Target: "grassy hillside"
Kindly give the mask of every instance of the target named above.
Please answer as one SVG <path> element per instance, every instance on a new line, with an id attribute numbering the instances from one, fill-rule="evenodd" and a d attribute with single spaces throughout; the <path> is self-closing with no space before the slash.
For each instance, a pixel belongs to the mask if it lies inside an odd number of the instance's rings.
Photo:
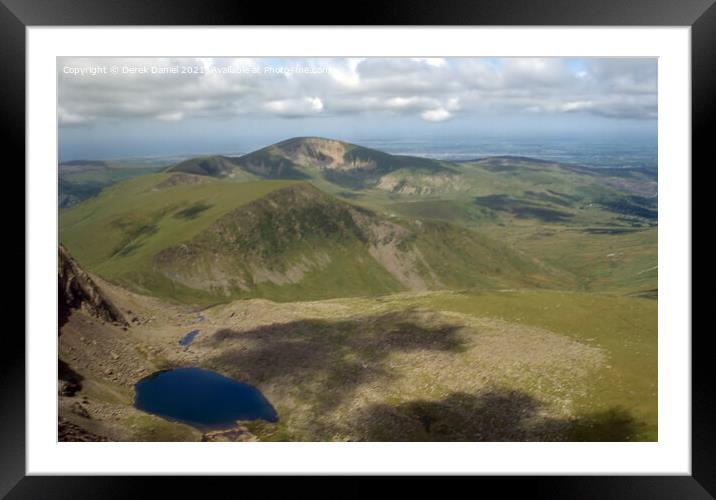
<path id="1" fill-rule="evenodd" d="M 495 157 L 455 163 L 396 156 L 341 142 L 317 138 L 294 138 L 239 158 L 216 156 L 189 159 L 161 172 L 143 175 L 112 184 L 84 201 L 60 211 L 60 241 L 84 269 L 118 286 L 97 279 L 131 324 L 125 329 L 93 320 L 85 309 L 65 323 L 59 353 L 84 376 L 83 400 L 93 419 L 72 413 L 72 398 L 60 398 L 60 414 L 114 439 L 200 439 L 190 428 L 138 413 L 131 406 L 131 388 L 137 379 L 157 370 L 181 366 L 200 366 L 258 387 L 280 414 L 278 423 L 253 422 L 246 425 L 260 440 L 393 441 L 653 441 L 657 439 L 658 202 L 656 173 L 646 169 L 590 169 L 519 157 Z M 190 347 L 179 347 L 178 341 L 193 329 L 202 331 Z M 86 175 L 104 165 L 68 165 Z M 106 403 L 119 411 L 105 412 Z"/>
<path id="2" fill-rule="evenodd" d="M 238 165 L 237 158 L 216 155 L 193 158 L 182 161 L 165 169 L 169 173 L 179 173 L 177 172 L 221 178 L 229 178 L 246 181 L 253 180 L 259 180 L 261 176 L 256 176 L 237 168 Z"/>
<path id="3" fill-rule="evenodd" d="M 456 189 L 450 187 L 430 195 L 379 194 L 374 191 L 345 193 L 360 203 L 408 218 L 443 220 L 479 231 L 568 274 L 571 278 L 570 290 L 605 291 L 654 297 L 657 293 L 658 207 L 656 172 L 638 169 L 615 169 L 593 170 L 522 158 L 505 158 L 493 158 L 460 164 L 460 182 Z"/>
<path id="4" fill-rule="evenodd" d="M 658 204 L 655 172 L 633 169 L 588 169 L 524 158 L 517 159 L 496 157 L 472 162 L 454 163 L 442 162 L 446 169 L 430 172 L 413 168 L 399 168 L 381 176 L 374 186 L 343 186 L 335 191 L 339 195 L 363 204 L 377 206 L 402 215 L 434 218 L 454 222 L 478 224 L 483 221 L 507 224 L 522 220 L 531 220 L 543 223 L 559 223 L 629 227 L 650 227 L 656 225 Z M 313 179 L 323 189 L 330 188 Z"/>
<path id="5" fill-rule="evenodd" d="M 657 368 L 658 303 L 652 300 L 593 294 L 546 291 L 524 291 L 503 293 L 458 293 L 429 295 L 417 300 L 406 299 L 406 305 L 428 307 L 472 315 L 495 317 L 503 320 L 546 329 L 575 339 L 584 344 L 605 349 L 608 354 L 607 365 L 590 382 L 590 390 L 574 401 L 577 411 L 585 415 L 591 413 L 607 419 L 620 414 L 624 417 L 623 425 L 636 425 L 634 439 L 657 440 Z M 593 426 L 584 426 L 574 429 L 574 440 L 608 440 L 608 436 L 599 436 L 599 422 L 595 421 Z M 618 427 L 610 428 L 613 433 Z"/>
<path id="6" fill-rule="evenodd" d="M 84 267 L 110 280 L 150 293 L 173 297 L 180 300 L 207 299 L 206 294 L 178 287 L 155 271 L 152 258 L 160 251 L 170 246 L 189 239 L 227 212 L 252 201 L 274 190 L 290 185 L 292 181 L 266 181 L 239 183 L 225 183 L 211 178 L 179 174 L 161 173 L 142 176 L 109 187 L 98 196 L 62 212 L 60 216 L 60 240 Z"/>
<path id="7" fill-rule="evenodd" d="M 491 441 L 514 440 L 649 441 L 658 439 L 657 356 L 657 304 L 653 300 L 586 293 L 530 290 L 514 291 L 406 293 L 382 297 L 279 304 L 262 301 L 238 301 L 205 311 L 218 326 L 233 321 L 232 326 L 222 327 L 193 347 L 207 367 L 260 386 L 281 414 L 278 424 L 252 426 L 263 440 L 332 440 Z"/>
<path id="8" fill-rule="evenodd" d="M 657 388 L 657 303 L 652 300 L 585 293 L 546 291 L 430 292 L 306 302 L 279 303 L 263 300 L 239 300 L 204 310 L 199 323 L 193 310 L 111 288 L 112 297 L 122 310 L 131 309 L 139 319 L 128 331 L 93 321 L 87 310 L 71 316 L 60 337 L 60 353 L 81 377 L 82 390 L 73 398 L 60 398 L 60 414 L 113 439 L 130 441 L 140 439 L 199 440 L 186 426 L 139 413 L 132 405 L 132 385 L 151 372 L 192 364 L 258 387 L 279 413 L 278 423 L 256 421 L 245 424 L 261 441 L 654 441 L 658 439 Z M 202 331 L 189 348 L 177 348 L 177 342 L 194 326 Z M 92 418 L 83 418 L 71 409 L 79 395 Z"/>
<path id="9" fill-rule="evenodd" d="M 575 277 L 572 289 L 586 291 L 604 291 L 645 296 L 655 298 L 658 292 L 658 228 L 634 229 L 602 229 L 570 227 L 546 227 L 534 224 L 525 224 L 520 226 L 508 227 L 491 227 L 483 229 L 485 233 L 500 237 L 512 247 L 517 247 L 548 265 L 558 267 Z"/>
<path id="10" fill-rule="evenodd" d="M 405 295 L 392 298 L 392 307 L 398 310 L 415 308 L 453 312 L 478 317 L 490 317 L 511 323 L 544 329 L 574 339 L 585 345 L 602 349 L 608 354 L 605 365 L 589 379 L 588 390 L 570 398 L 576 414 L 585 421 L 571 430 L 573 440 L 623 440 L 619 433 L 629 431 L 631 440 L 656 440 L 658 415 L 657 396 L 657 302 L 652 300 L 595 294 L 532 290 L 528 291 L 469 293 L 435 293 L 418 296 Z M 546 389 L 545 381 L 539 376 L 525 381 L 521 389 L 532 394 L 538 394 Z"/>
<path id="11" fill-rule="evenodd" d="M 106 190 L 102 195 L 62 214 L 60 237 L 77 259 L 93 272 L 136 289 L 184 301 L 208 303 L 239 297 L 265 297 L 280 300 L 391 293 L 402 290 L 548 287 L 654 296 L 657 292 L 656 226 L 657 222 L 656 174 L 644 169 L 587 169 L 520 157 L 495 157 L 457 163 L 394 155 L 335 140 L 307 137 L 280 142 L 239 158 L 215 156 L 190 159 L 174 165 L 162 174 L 146 176 Z M 280 191 L 259 202 L 275 189 Z"/>
<path id="12" fill-rule="evenodd" d="M 529 286 L 554 286 L 561 281 L 558 272 L 517 251 L 511 251 L 502 244 L 464 228 L 438 221 L 409 221 L 391 218 L 337 199 L 308 184 L 289 181 L 223 182 L 210 177 L 181 173 L 163 173 L 133 179 L 105 190 L 101 195 L 61 214 L 61 241 L 82 265 L 107 279 L 141 291 L 186 302 L 209 303 L 239 297 L 264 297 L 282 301 L 362 295 L 377 295 L 399 291 L 456 288 L 503 288 Z"/>
<path id="13" fill-rule="evenodd" d="M 488 288 L 531 285 L 536 286 L 554 284 L 554 273 L 526 257 L 507 250 L 503 245 L 465 229 L 438 222 L 409 222 L 386 218 L 374 212 L 340 201 L 305 183 L 280 190 L 227 214 L 191 240 L 159 253 L 155 261 L 164 274 L 175 281 L 225 296 L 264 297 L 280 300 L 293 300 L 297 297 L 314 299 L 341 296 L 382 294 L 402 290 L 419 290 L 453 288 Z"/>

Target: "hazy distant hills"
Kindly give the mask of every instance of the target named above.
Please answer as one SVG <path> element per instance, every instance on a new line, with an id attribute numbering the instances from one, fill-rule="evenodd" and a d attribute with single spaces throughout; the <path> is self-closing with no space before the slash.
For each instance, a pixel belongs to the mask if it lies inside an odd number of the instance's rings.
<path id="1" fill-rule="evenodd" d="M 141 164 L 134 164 L 123 162 L 116 162 L 93 160 L 76 160 L 59 163 L 58 168 L 58 208 L 66 208 L 97 195 L 105 188 L 122 180 L 157 171 L 163 167 Z"/>
<path id="2" fill-rule="evenodd" d="M 67 167 L 106 167 L 110 165 L 108 161 L 94 160 L 71 160 L 73 161 L 60 162 L 59 165 L 60 168 Z"/>

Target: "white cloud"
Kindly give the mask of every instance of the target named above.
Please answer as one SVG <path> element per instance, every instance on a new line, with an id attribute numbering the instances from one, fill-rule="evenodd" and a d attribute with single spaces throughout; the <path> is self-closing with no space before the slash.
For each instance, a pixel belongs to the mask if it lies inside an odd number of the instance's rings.
<path id="1" fill-rule="evenodd" d="M 320 113 L 323 109 L 323 103 L 321 99 L 317 97 L 303 97 L 305 98 L 293 99 L 276 100 L 265 103 L 266 110 L 279 115 L 295 117 L 303 116 L 311 114 Z"/>
<path id="2" fill-rule="evenodd" d="M 448 120 L 452 118 L 452 114 L 444 108 L 437 108 L 439 109 L 429 110 L 421 113 L 421 117 L 425 120 L 431 122 L 442 122 Z"/>
<path id="3" fill-rule="evenodd" d="M 314 111 L 322 111 L 323 109 L 323 105 L 322 100 L 318 97 L 314 97 L 312 98 L 306 98 L 308 103 Z"/>
<path id="4" fill-rule="evenodd" d="M 422 63 L 424 63 L 431 66 L 438 67 L 444 66 L 447 62 L 444 58 L 436 57 L 428 57 L 426 58 L 411 58 L 411 60 Z"/>
<path id="5" fill-rule="evenodd" d="M 87 123 L 87 122 L 92 120 L 93 117 L 88 116 L 84 116 L 70 112 L 60 106 L 58 109 L 58 120 L 60 124 L 65 125 L 75 125 Z"/>
<path id="6" fill-rule="evenodd" d="M 345 64 L 339 65 L 332 65 L 329 73 L 336 82 L 343 86 L 356 88 L 360 83 L 360 76 L 357 70 L 357 66 L 366 58 L 349 58 L 345 60 Z"/>
<path id="7" fill-rule="evenodd" d="M 479 116 L 485 113 L 586 113 L 616 119 L 654 119 L 657 114 L 657 75 L 655 59 L 477 58 L 366 58 L 278 60 L 205 58 L 195 59 L 62 58 L 58 66 L 59 92 L 58 119 L 62 126 L 80 126 L 95 122 L 140 119 L 178 121 L 201 117 L 254 116 L 287 118 L 360 114 L 399 114 L 433 122 L 441 122 L 460 116 Z M 190 76 L 179 74 L 132 74 L 81 76 L 64 73 L 62 68 L 114 64 L 126 66 L 166 67 L 174 65 L 199 66 L 207 71 L 202 75 Z M 249 69 L 282 64 L 328 69 L 320 73 L 292 73 L 289 79 L 285 73 L 250 73 Z M 241 68 L 242 72 L 211 72 L 212 68 Z"/>
<path id="8" fill-rule="evenodd" d="M 446 109 L 450 110 L 451 111 L 455 111 L 460 109 L 460 100 L 457 98 L 449 98 L 447 101 L 446 105 Z"/>
<path id="9" fill-rule="evenodd" d="M 182 120 L 185 114 L 179 111 L 174 111 L 176 112 L 161 113 L 156 116 L 161 121 L 173 122 Z"/>

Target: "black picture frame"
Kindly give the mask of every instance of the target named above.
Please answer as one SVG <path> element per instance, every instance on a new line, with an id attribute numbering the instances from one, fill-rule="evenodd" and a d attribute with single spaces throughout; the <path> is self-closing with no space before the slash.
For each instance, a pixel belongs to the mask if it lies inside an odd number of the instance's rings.
<path id="1" fill-rule="evenodd" d="M 709 136 L 716 114 L 716 8 L 712 0 L 603 0 L 599 2 L 588 0 L 458 0 L 435 2 L 427 0 L 390 0 L 374 4 L 358 3 L 342 14 L 327 2 L 295 3 L 282 3 L 281 7 L 260 2 L 247 2 L 180 0 L 171 1 L 123 0 L 0 0 L 0 120 L 5 153 L 16 160 L 14 165 L 5 164 L 7 170 L 25 162 L 25 29 L 32 26 L 287 25 L 387 25 L 614 26 L 690 26 L 692 47 L 692 162 L 705 163 L 713 142 Z M 716 398 L 712 383 L 711 352 L 707 347 L 709 331 L 692 335 L 692 476 L 623 476 L 479 478 L 486 486 L 499 486 L 501 495 L 510 496 L 517 491 L 548 498 L 713 498 L 716 493 Z M 25 476 L 25 343 L 17 330 L 5 331 L 0 358 L 0 494 L 13 498 L 124 498 L 148 493 L 147 478 L 123 477 L 53 477 Z M 341 497 L 355 497 L 370 494 L 373 488 L 370 478 L 352 478 L 350 488 L 343 487 Z M 312 497 L 337 494 L 331 487 L 317 489 L 313 481 L 303 480 L 291 485 L 293 492 L 310 492 Z M 205 491 L 206 480 L 171 478 L 172 484 L 187 494 L 195 487 Z M 12 247 L 6 261 L 10 268 L 20 268 L 16 263 L 24 257 L 24 244 Z M 6 214 L 17 213 L 17 208 L 6 200 Z M 245 477 L 242 488 L 258 483 Z M 422 480 L 415 483 L 425 493 Z M 670 332 L 686 336 L 692 332 Z"/>

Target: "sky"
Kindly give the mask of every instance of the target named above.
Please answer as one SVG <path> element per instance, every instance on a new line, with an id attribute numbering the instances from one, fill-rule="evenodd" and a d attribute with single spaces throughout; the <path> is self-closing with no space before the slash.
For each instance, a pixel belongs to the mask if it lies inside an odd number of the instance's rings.
<path id="1" fill-rule="evenodd" d="M 496 138 L 500 140 L 573 137 L 587 141 L 634 140 L 655 141 L 657 128 L 657 59 L 647 58 L 299 58 L 281 59 L 189 58 L 57 58 L 59 161 L 169 155 L 244 153 L 294 136 L 320 136 L 355 142 L 381 140 L 445 141 Z"/>

